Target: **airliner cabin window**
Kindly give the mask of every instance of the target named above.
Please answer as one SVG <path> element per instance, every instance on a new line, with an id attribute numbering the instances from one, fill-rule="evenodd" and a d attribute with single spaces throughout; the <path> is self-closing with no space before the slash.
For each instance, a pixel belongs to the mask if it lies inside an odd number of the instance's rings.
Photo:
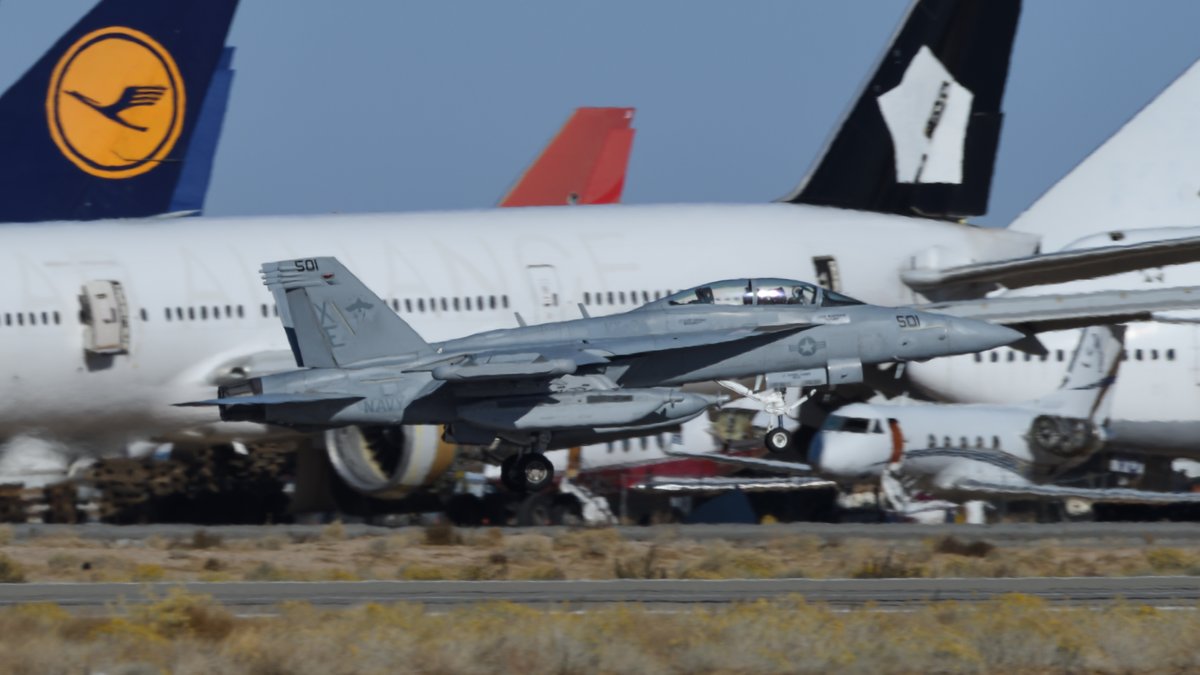
<path id="1" fill-rule="evenodd" d="M 1171 361 L 1175 361 L 1175 350 L 1172 348 L 1166 350 L 1165 357 L 1166 355 L 1166 360 Z"/>
<path id="2" fill-rule="evenodd" d="M 200 311 L 200 316 L 202 320 L 206 320 L 208 318 L 207 315 L 207 307 L 203 306 L 201 306 Z"/>
<path id="3" fill-rule="evenodd" d="M 507 295 L 503 295 L 501 297 L 503 309 L 504 308 L 506 309 L 509 308 L 509 299 Z"/>
<path id="4" fill-rule="evenodd" d="M 237 312 L 237 317 L 240 318 L 244 318 L 244 308 L 243 306 L 239 304 L 236 308 Z"/>
<path id="5" fill-rule="evenodd" d="M 497 307 L 496 296 L 492 295 L 493 296 L 489 296 L 489 307 L 494 310 Z"/>
<path id="6" fill-rule="evenodd" d="M 459 311 L 460 309 L 460 300 L 458 297 L 454 297 L 452 303 L 454 311 Z"/>
<path id="7" fill-rule="evenodd" d="M 182 321 L 183 319 L 183 312 L 182 308 L 177 306 L 175 309 L 175 315 L 177 320 Z M 266 316 L 266 307 L 264 304 L 264 316 Z"/>
<path id="8" fill-rule="evenodd" d="M 994 351 L 993 350 L 990 354 L 990 360 L 992 363 L 996 363 L 998 361 L 999 357 L 998 353 Z"/>
<path id="9" fill-rule="evenodd" d="M 413 313 L 413 306 L 411 298 L 406 298 L 404 302 L 405 310 L 406 313 Z"/>
<path id="10" fill-rule="evenodd" d="M 220 317 L 220 307 L 215 305 L 212 309 L 213 318 L 215 319 L 219 319 Z"/>
<path id="11" fill-rule="evenodd" d="M 166 321 L 170 321 L 171 319 L 171 309 L 169 308 L 164 308 L 164 316 Z"/>
<path id="12" fill-rule="evenodd" d="M 607 301 L 609 305 L 615 304 L 615 297 L 613 292 L 609 291 L 608 293 L 607 291 Z"/>
<path id="13" fill-rule="evenodd" d="M 937 447 L 937 440 L 935 435 L 929 433 L 927 441 L 927 447 L 932 448 Z"/>
<path id="14" fill-rule="evenodd" d="M 440 307 L 443 312 L 448 311 L 448 303 L 446 298 L 442 297 L 440 300 Z"/>
<path id="15" fill-rule="evenodd" d="M 949 448 L 952 447 L 952 441 L 950 437 L 948 436 L 944 436 L 943 439 L 943 447 Z"/>
<path id="16" fill-rule="evenodd" d="M 417 308 L 418 312 L 425 312 L 425 303 L 423 298 L 418 298 L 417 303 Z"/>
<path id="17" fill-rule="evenodd" d="M 263 318 L 267 318 L 269 314 L 268 312 L 268 308 L 266 304 L 262 304 L 261 307 L 261 313 Z"/>
<path id="18" fill-rule="evenodd" d="M 148 314 L 146 308 L 140 308 L 140 317 L 143 322 L 148 321 Z M 57 320 L 54 322 L 57 323 Z M 56 314 L 57 317 L 57 311 Z"/>
<path id="19" fill-rule="evenodd" d="M 6 313 L 5 316 L 5 325 L 7 326 L 11 326 L 12 324 L 12 316 L 10 313 Z"/>
<path id="20" fill-rule="evenodd" d="M 187 310 L 189 320 L 195 320 L 196 316 L 195 309 L 194 307 L 189 307 Z"/>
<path id="21" fill-rule="evenodd" d="M 1061 350 L 1056 350 L 1056 359 L 1059 363 L 1060 362 L 1064 361 L 1064 351 L 1060 349 Z"/>
<path id="22" fill-rule="evenodd" d="M 36 324 L 36 313 L 30 312 L 29 315 L 29 322 L 31 326 Z"/>
<path id="23" fill-rule="evenodd" d="M 583 293 L 584 303 L 586 305 L 590 305 L 591 303 L 591 296 L 590 292 L 585 292 Z"/>
<path id="24" fill-rule="evenodd" d="M 619 294 L 619 304 L 625 304 L 626 302 L 626 295 L 624 291 L 620 291 Z"/>
<path id="25" fill-rule="evenodd" d="M 60 323 L 60 318 L 61 320 L 60 314 L 57 310 L 53 312 L 53 317 L 55 325 L 59 325 Z M 145 310 L 142 311 L 145 312 Z"/>

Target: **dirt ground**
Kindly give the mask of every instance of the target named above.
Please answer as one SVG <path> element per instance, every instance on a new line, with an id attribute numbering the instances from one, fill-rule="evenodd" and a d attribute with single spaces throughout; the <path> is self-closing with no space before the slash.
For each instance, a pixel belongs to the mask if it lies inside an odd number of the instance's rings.
<path id="1" fill-rule="evenodd" d="M 1100 540 L 995 545 L 982 540 L 935 537 L 896 542 L 826 536 L 789 536 L 757 541 L 695 540 L 669 533 L 653 541 L 629 541 L 612 529 L 568 531 L 554 536 L 539 534 L 507 534 L 495 529 L 463 530 L 440 526 L 405 530 L 389 535 L 351 537 L 336 523 L 309 537 L 270 536 L 226 541 L 202 529 L 182 529 L 180 536 L 102 541 L 61 533 L 17 540 L 0 526 L 0 581 L 171 581 L 437 579 L 525 579 L 875 577 L 1123 576 L 1157 574 L 1200 575 L 1200 546 L 1163 547 L 1148 538 L 1141 546 Z"/>

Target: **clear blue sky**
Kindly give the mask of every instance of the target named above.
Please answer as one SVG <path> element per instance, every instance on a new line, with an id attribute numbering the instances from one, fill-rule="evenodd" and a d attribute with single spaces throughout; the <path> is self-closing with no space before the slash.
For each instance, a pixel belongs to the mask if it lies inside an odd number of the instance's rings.
<path id="1" fill-rule="evenodd" d="M 799 181 L 874 62 L 906 6 L 905 0 L 759 0 L 744 2 L 705 0 L 573 2 L 534 0 L 517 2 L 414 0 L 243 0 L 232 31 L 237 77 L 207 205 L 211 215 L 448 209 L 490 207 L 574 107 L 581 105 L 635 106 L 637 133 L 625 196 L 625 202 L 768 201 L 785 193 Z M 1200 3 L 1189 0 L 1026 0 L 1005 102 L 1006 116 L 988 224 L 1005 224 L 1200 56 Z M 92 6 L 93 0 L 0 0 L 0 87 L 8 87 L 65 28 Z"/>

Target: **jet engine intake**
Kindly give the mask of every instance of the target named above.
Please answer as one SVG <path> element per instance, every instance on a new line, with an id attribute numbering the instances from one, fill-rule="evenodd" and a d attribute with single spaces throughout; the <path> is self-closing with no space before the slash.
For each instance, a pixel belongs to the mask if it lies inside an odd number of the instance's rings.
<path id="1" fill-rule="evenodd" d="M 380 499 L 400 499 L 417 489 L 431 485 L 449 469 L 457 455 L 457 447 L 443 442 L 439 426 L 417 426 L 360 427 L 352 426 L 329 429 L 324 434 L 325 447 L 334 470 L 355 491 Z"/>

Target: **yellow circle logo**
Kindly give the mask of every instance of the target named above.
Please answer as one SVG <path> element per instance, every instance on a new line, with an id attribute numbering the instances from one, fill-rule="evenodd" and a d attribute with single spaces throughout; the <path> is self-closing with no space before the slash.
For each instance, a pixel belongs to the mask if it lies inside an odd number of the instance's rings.
<path id="1" fill-rule="evenodd" d="M 129 28 L 113 26 L 88 33 L 65 52 L 52 73 L 46 104 L 48 122 L 52 139 L 64 155 L 82 170 L 94 176 L 117 179 L 136 176 L 154 169 L 171 151 L 182 129 L 185 109 L 185 94 L 183 80 L 172 57 L 159 43 L 144 33 Z"/>

